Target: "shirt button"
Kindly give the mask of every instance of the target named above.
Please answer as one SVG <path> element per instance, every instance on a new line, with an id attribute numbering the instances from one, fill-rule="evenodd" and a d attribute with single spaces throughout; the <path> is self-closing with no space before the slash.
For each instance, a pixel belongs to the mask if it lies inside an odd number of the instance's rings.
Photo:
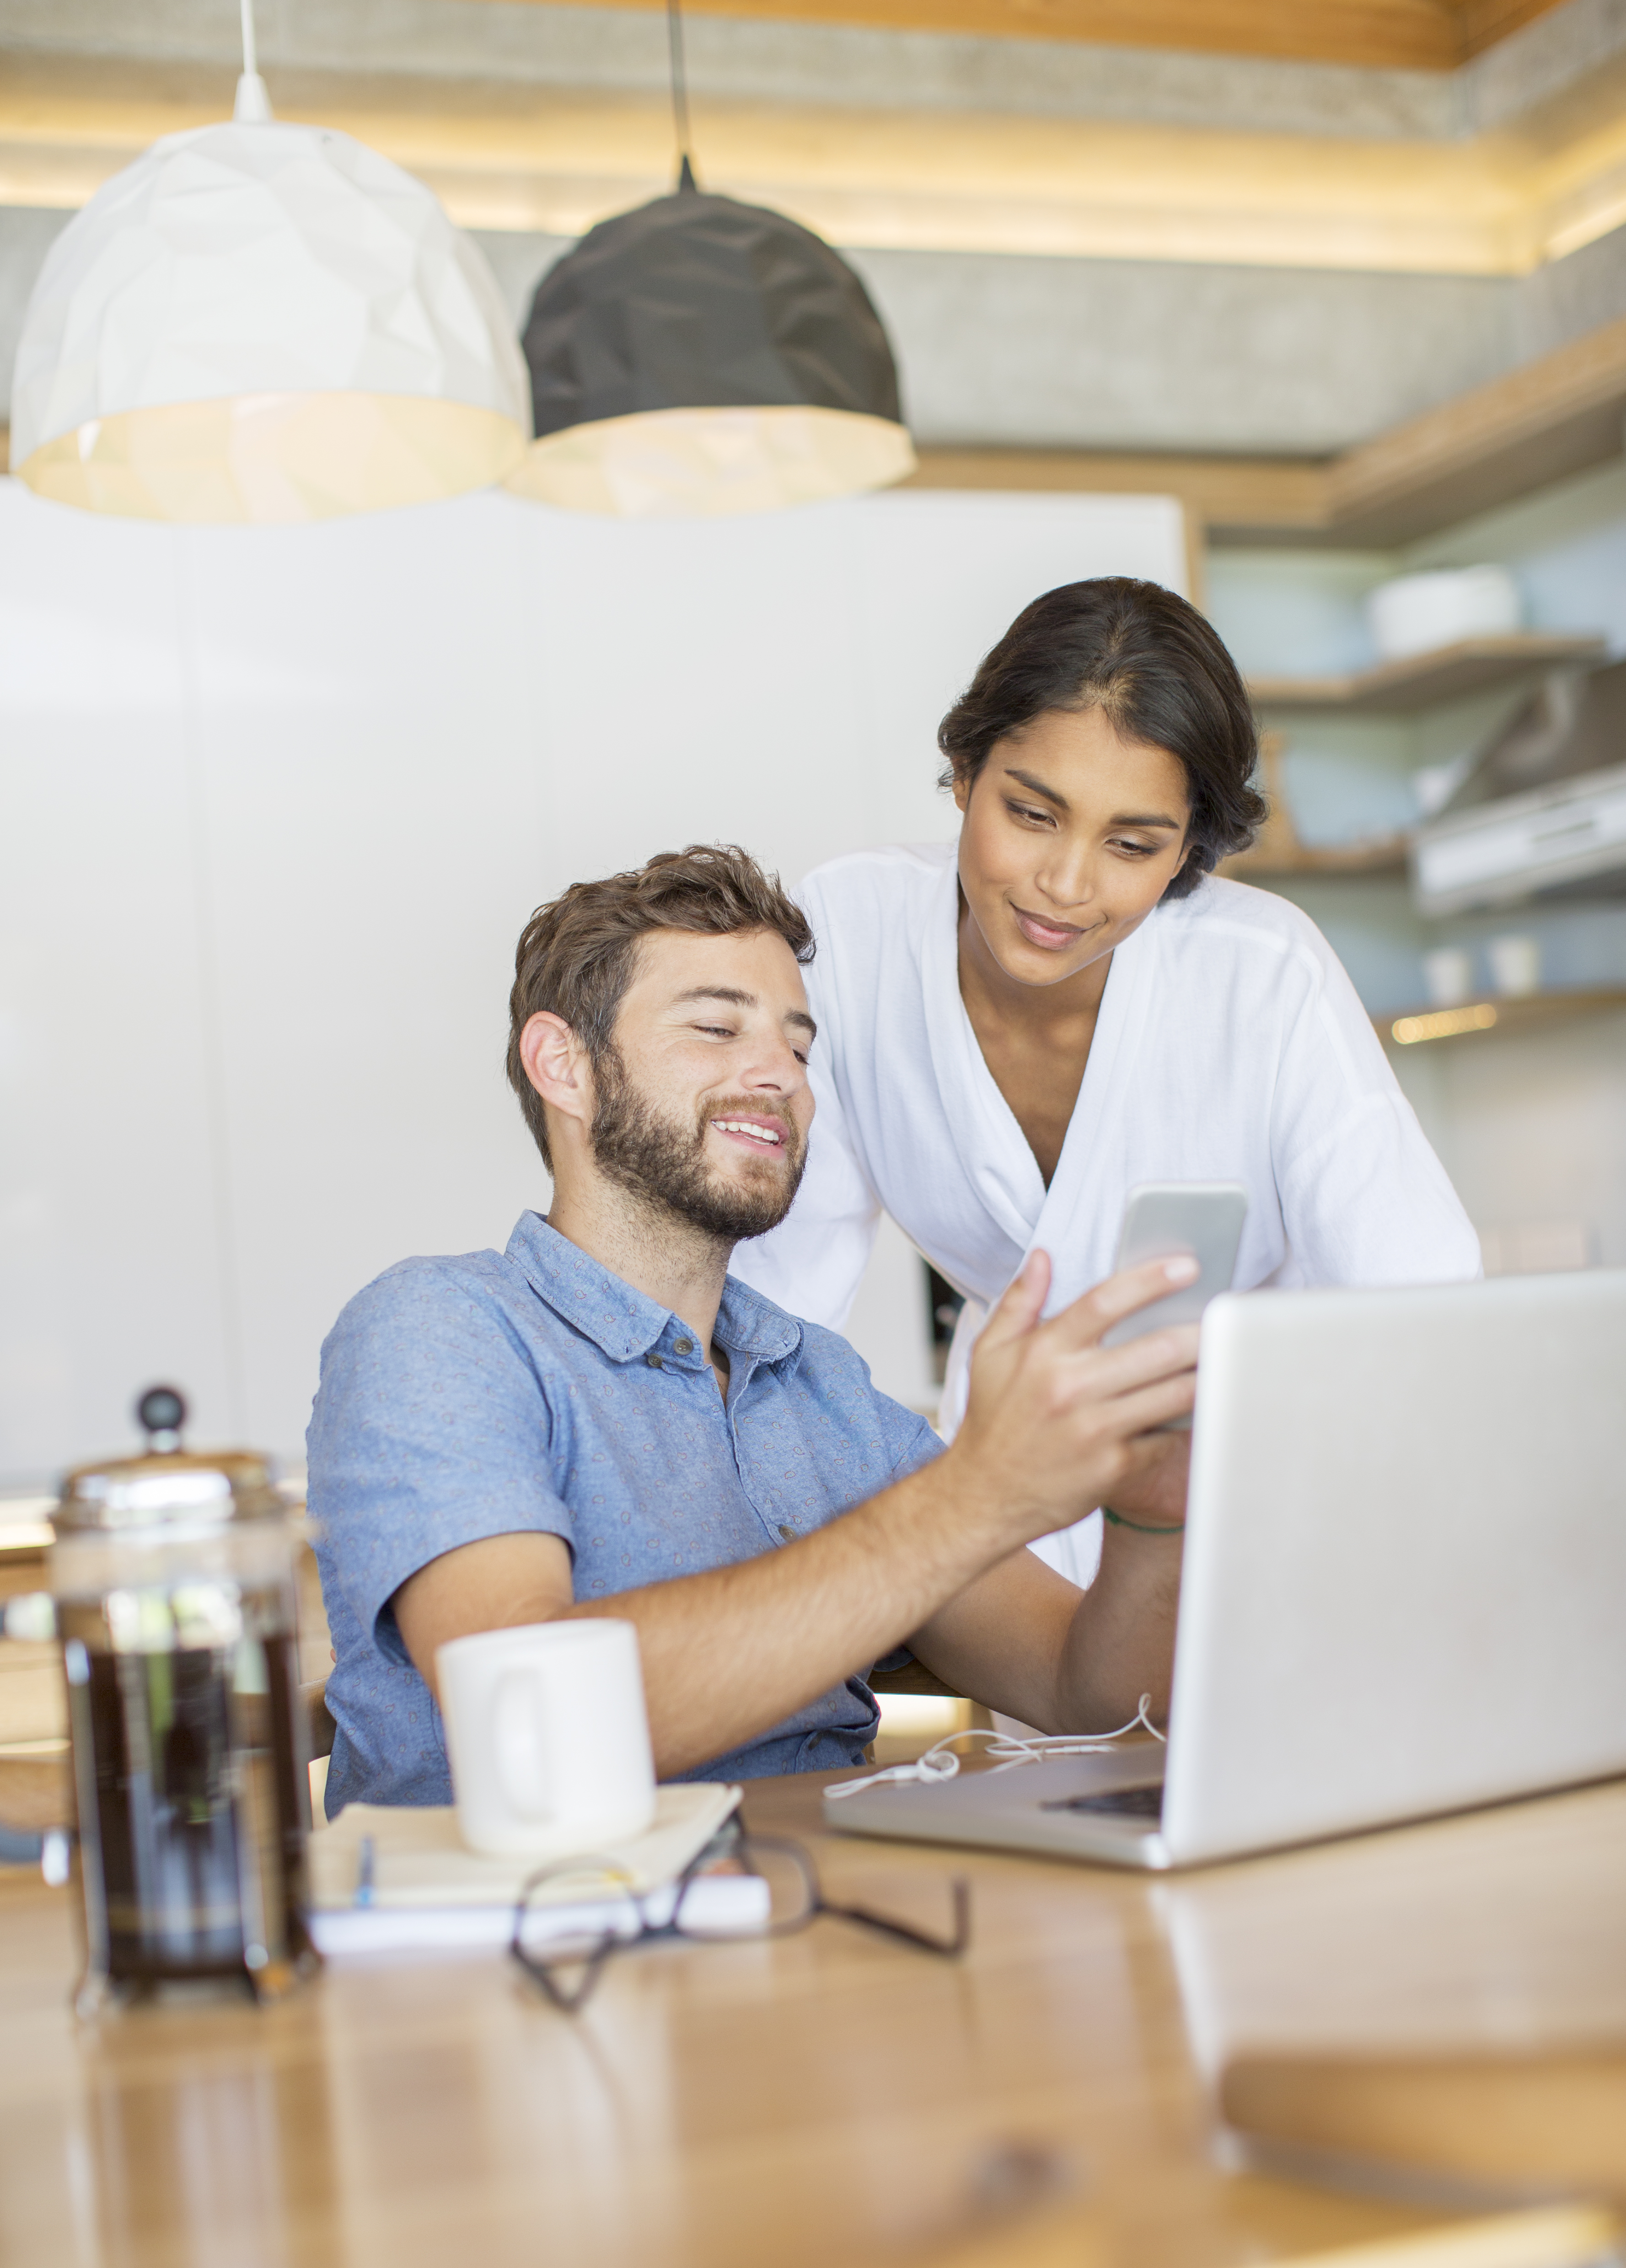
<path id="1" fill-rule="evenodd" d="M 664 1366 L 661 1356 L 658 1353 L 651 1351 L 646 1354 L 645 1359 L 648 1366 L 658 1370 Z"/>
<path id="2" fill-rule="evenodd" d="M 694 1343 L 690 1338 L 683 1337 L 673 1342 L 673 1351 L 680 1356 L 689 1356 L 694 1351 Z"/>
<path id="3" fill-rule="evenodd" d="M 778 1532 L 784 1540 L 795 1540 L 797 1532 L 792 1527 L 784 1524 L 780 1524 Z"/>

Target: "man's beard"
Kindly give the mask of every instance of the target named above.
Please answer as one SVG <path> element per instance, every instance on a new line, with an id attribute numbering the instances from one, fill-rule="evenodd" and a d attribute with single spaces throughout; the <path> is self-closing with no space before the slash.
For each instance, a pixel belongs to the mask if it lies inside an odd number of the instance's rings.
<path id="1" fill-rule="evenodd" d="M 612 1044 L 594 1067 L 597 1101 L 590 1135 L 594 1160 L 605 1176 L 637 1198 L 674 1215 L 706 1235 L 730 1245 L 764 1234 L 782 1222 L 791 1207 L 805 1170 L 807 1144 L 790 1118 L 745 1098 L 707 1103 L 691 1128 L 666 1118 L 629 1078 L 621 1053 Z M 725 1182 L 708 1167 L 703 1152 L 710 1123 L 732 1114 L 773 1117 L 782 1134 L 784 1167 L 765 1166 L 760 1182 Z"/>

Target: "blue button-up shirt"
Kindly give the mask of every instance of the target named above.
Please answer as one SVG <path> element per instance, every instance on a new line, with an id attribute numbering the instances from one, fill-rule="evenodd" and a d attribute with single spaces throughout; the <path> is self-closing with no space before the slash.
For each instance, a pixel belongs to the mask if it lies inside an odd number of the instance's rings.
<path id="1" fill-rule="evenodd" d="M 728 1278 L 715 1333 L 731 1364 L 727 1403 L 688 1326 L 527 1212 L 504 1252 L 406 1260 L 352 1300 L 326 1342 L 308 1442 L 310 1506 L 336 1661 L 326 1690 L 337 1730 L 327 1787 L 329 1815 L 349 1801 L 444 1805 L 452 1796 L 439 1712 L 405 1651 L 390 1602 L 401 1585 L 434 1557 L 478 1539 L 519 1531 L 558 1535 L 570 1547 L 575 1598 L 594 1599 L 754 1557 L 817 1528 L 925 1462 L 941 1446 L 923 1419 L 873 1388 L 864 1362 L 837 1334 L 796 1320 L 737 1279 Z M 879 1713 L 865 1682 L 856 1675 L 739 1750 L 706 1764 L 694 1778 L 732 1778 L 851 1766 L 872 1737 Z"/>

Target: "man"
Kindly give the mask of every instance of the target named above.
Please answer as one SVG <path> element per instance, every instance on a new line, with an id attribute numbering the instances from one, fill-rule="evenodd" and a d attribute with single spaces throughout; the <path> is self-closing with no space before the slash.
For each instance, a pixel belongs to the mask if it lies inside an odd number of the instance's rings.
<path id="1" fill-rule="evenodd" d="M 1035 1254 L 982 1334 L 964 1425 L 945 1451 L 922 1420 L 879 1393 L 843 1339 L 793 1318 L 726 1274 L 733 1244 L 777 1224 L 796 1194 L 813 1107 L 806 1069 L 815 1035 L 799 972 L 813 945 L 802 913 L 741 850 L 703 846 L 570 891 L 535 914 L 519 942 L 511 1005 L 510 1077 L 555 1183 L 548 1217 L 525 1215 L 504 1252 L 401 1263 L 351 1301 L 327 1342 L 309 1440 L 310 1498 L 337 1662 L 327 1691 L 337 1727 L 327 1802 L 450 1800 L 434 1684 L 436 1648 L 462 1633 L 587 1614 L 623 1616 L 637 1625 L 657 1769 L 663 1777 L 734 1777 L 858 1763 L 878 1719 L 864 1674 L 901 1644 L 956 1690 L 1047 1730 L 1102 1729 L 1167 1691 L 1185 1470 L 1181 1438 L 1151 1432 L 1193 1404 L 1196 1329 L 1162 1330 L 1110 1351 L 1098 1344 L 1107 1325 L 1196 1273 L 1193 1262 L 1157 1263 L 1116 1278 L 1043 1323 L 1048 1262 Z M 1021 1547 L 1109 1499 L 1139 1524 L 1110 1526 L 1098 1581 L 1082 1594 Z"/>

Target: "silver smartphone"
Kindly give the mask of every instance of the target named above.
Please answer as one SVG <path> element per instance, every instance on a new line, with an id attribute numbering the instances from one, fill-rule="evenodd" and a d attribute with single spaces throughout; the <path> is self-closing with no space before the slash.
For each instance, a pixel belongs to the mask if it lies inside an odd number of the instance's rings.
<path id="1" fill-rule="evenodd" d="M 1109 1328 L 1101 1344 L 1117 1345 L 1166 1325 L 1198 1322 L 1210 1300 L 1231 1288 L 1247 1206 L 1247 1189 L 1232 1182 L 1144 1184 L 1130 1190 L 1115 1264 L 1115 1272 L 1156 1259 L 1188 1255 L 1198 1259 L 1201 1272 L 1195 1281 L 1152 1302 Z"/>

